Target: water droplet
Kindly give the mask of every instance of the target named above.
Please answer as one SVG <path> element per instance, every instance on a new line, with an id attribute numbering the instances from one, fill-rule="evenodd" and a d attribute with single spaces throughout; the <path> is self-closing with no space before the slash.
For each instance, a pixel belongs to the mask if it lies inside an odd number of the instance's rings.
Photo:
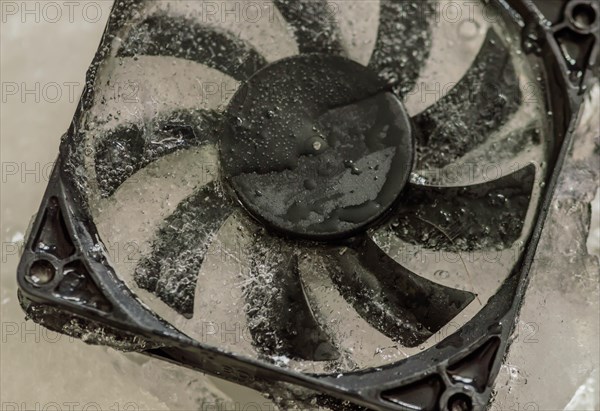
<path id="1" fill-rule="evenodd" d="M 442 279 L 446 279 L 449 278 L 450 274 L 448 271 L 444 270 L 438 270 L 434 272 L 434 276 Z"/>

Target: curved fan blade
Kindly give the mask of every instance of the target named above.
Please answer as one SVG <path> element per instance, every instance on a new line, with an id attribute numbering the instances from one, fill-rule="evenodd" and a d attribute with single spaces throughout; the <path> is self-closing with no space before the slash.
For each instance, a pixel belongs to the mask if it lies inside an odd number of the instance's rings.
<path id="1" fill-rule="evenodd" d="M 105 86 L 101 88 L 97 100 L 101 103 L 92 110 L 97 125 L 94 130 L 93 145 L 95 150 L 91 173 L 95 171 L 101 195 L 105 197 L 110 195 L 131 175 L 155 160 L 174 151 L 215 141 L 221 118 L 221 112 L 239 85 L 237 81 L 219 71 L 193 62 L 171 57 L 141 56 L 136 59 L 124 58 L 121 65 L 117 66 Z"/>
<path id="2" fill-rule="evenodd" d="M 131 176 L 145 166 L 163 156 L 178 150 L 207 143 L 215 143 L 217 131 L 221 120 L 220 114 L 214 112 L 199 111 L 195 112 L 175 112 L 166 118 L 157 120 L 144 129 L 136 124 L 122 125 L 110 132 L 99 141 L 95 153 L 95 169 L 101 195 L 107 197 L 111 195 Z"/>
<path id="3" fill-rule="evenodd" d="M 335 14 L 339 30 L 340 41 L 344 50 L 346 50 L 347 57 L 365 66 L 367 66 L 373 52 L 377 38 L 378 28 L 380 16 L 380 0 L 366 1 L 330 1 L 330 7 Z"/>
<path id="4" fill-rule="evenodd" d="M 418 130 L 418 150 L 417 169 L 426 169 L 444 166 L 451 163 L 487 139 L 489 135 L 503 124 L 518 110 L 521 99 L 521 92 L 518 78 L 513 65 L 509 50 L 498 35 L 491 28 L 473 65 L 457 85 L 435 105 L 413 118 Z"/>
<path id="5" fill-rule="evenodd" d="M 296 359 L 320 361 L 333 360 L 339 357 L 338 351 L 331 343 L 329 338 L 321 329 L 306 301 L 298 273 L 298 256 L 293 246 L 273 237 L 260 236 L 250 249 L 251 261 L 251 280 L 245 289 L 245 294 L 248 307 L 249 328 L 257 349 L 270 356 L 283 356 Z"/>
<path id="6" fill-rule="evenodd" d="M 429 0 L 381 0 L 379 30 L 375 47 L 369 66 L 378 72 L 394 89 L 398 95 L 403 96 L 412 89 L 419 76 L 421 69 L 425 64 L 430 52 L 432 31 L 426 17 L 432 14 L 433 7 Z"/>
<path id="7" fill-rule="evenodd" d="M 500 249 L 510 247 L 520 236 L 531 198 L 536 171 L 536 167 L 532 164 L 512 174 L 483 184 L 460 187 L 437 187 L 409 184 L 404 194 L 404 200 L 401 205 L 398 214 L 387 229 L 408 243 L 421 245 L 429 249 L 442 249 L 452 251 L 468 251 L 486 249 Z"/>
<path id="8" fill-rule="evenodd" d="M 370 238 L 364 238 L 350 248 L 329 254 L 332 277 L 340 292 L 371 325 L 382 333 L 408 347 L 413 347 L 422 343 L 444 326 L 466 307 L 475 297 L 473 293 L 445 287 L 427 280 L 409 271 L 386 254 Z"/>
<path id="9" fill-rule="evenodd" d="M 542 142 L 542 126 L 536 122 L 531 123 L 523 128 L 518 128 L 515 117 L 506 124 L 501 131 L 479 146 L 469 152 L 453 165 L 449 165 L 432 173 L 422 172 L 428 184 L 439 186 L 450 185 L 454 186 L 467 185 L 474 181 L 489 181 L 491 176 L 499 175 L 515 169 L 515 165 L 533 162 L 540 165 L 540 169 L 544 169 L 544 146 Z M 511 124 L 515 126 L 511 130 Z M 431 173 L 433 178 L 429 179 Z M 419 171 L 414 171 L 419 175 Z"/>
<path id="10" fill-rule="evenodd" d="M 235 36 L 225 31 L 218 31 L 212 28 L 199 25 L 192 19 L 180 17 L 176 18 L 166 15 L 154 15 L 133 28 L 125 38 L 117 56 L 128 57 L 140 55 L 171 56 L 195 61 L 216 69 L 238 80 L 244 80 L 266 65 L 266 60 L 246 43 Z"/>
<path id="11" fill-rule="evenodd" d="M 275 6 L 270 0 L 266 0 L 259 2 L 241 2 L 237 0 L 222 0 L 218 2 L 196 1 L 162 1 L 150 2 L 151 6 L 148 15 L 161 14 L 167 14 L 176 18 L 184 18 L 192 20 L 197 24 L 213 28 L 218 31 L 224 30 L 237 36 L 243 41 L 250 45 L 269 62 L 273 62 L 283 58 L 298 55 L 298 46 L 284 19 Z"/>
<path id="12" fill-rule="evenodd" d="M 452 0 L 436 0 L 435 5 L 435 21 L 432 26 L 431 46 L 429 56 L 420 71 L 419 77 L 413 89 L 405 95 L 404 103 L 409 114 L 414 116 L 422 112 L 441 99 L 464 75 L 472 65 L 484 42 L 491 20 L 484 12 L 490 11 L 479 5 L 469 2 L 459 2 Z M 445 18 L 448 10 L 453 10 L 453 18 Z"/>
<path id="13" fill-rule="evenodd" d="M 259 355 L 248 332 L 248 325 L 243 290 L 249 279 L 250 256 L 248 253 L 259 228 L 250 222 L 242 210 L 236 209 L 222 225 L 208 246 L 196 283 L 193 318 L 189 320 L 180 317 L 174 321 L 174 325 L 189 336 L 207 345 L 255 358 Z"/>
<path id="14" fill-rule="evenodd" d="M 215 164 L 218 153 L 214 145 L 207 145 L 175 152 L 159 159 L 136 173 L 117 189 L 111 197 L 93 200 L 89 205 L 98 233 L 110 255 L 112 264 L 120 277 L 133 289 L 138 290 L 133 278 L 133 271 L 140 256 L 147 252 L 160 224 L 166 216 L 174 212 L 178 204 L 193 193 L 198 187 L 211 182 L 216 176 L 215 169 L 209 170 L 198 165 L 205 164 Z"/>
<path id="15" fill-rule="evenodd" d="M 465 252 L 461 251 L 435 250 L 426 249 L 418 245 L 407 243 L 390 231 L 381 230 L 370 235 L 384 252 L 400 264 L 411 271 L 428 280 L 443 286 L 470 292 L 476 295 L 477 300 L 461 312 L 460 316 L 452 321 L 447 329 L 442 329 L 442 333 L 447 334 L 448 328 L 456 328 L 465 323 L 487 303 L 513 271 L 514 266 L 518 262 L 524 244 L 521 238 L 514 243 L 511 248 L 499 250 L 481 250 Z"/>
<path id="16" fill-rule="evenodd" d="M 165 219 L 164 223 L 159 230 L 152 246 L 151 254 L 142 258 L 135 270 L 134 277 L 139 287 L 154 293 L 168 305 L 186 317 L 192 317 L 196 280 L 209 245 L 217 231 L 232 211 L 232 202 L 218 190 L 215 183 L 210 183 L 199 190 L 179 204 L 175 212 Z"/>
<path id="17" fill-rule="evenodd" d="M 341 356 L 338 362 L 341 369 L 367 368 L 383 359 L 387 362 L 398 361 L 407 357 L 406 353 L 398 347 L 398 344 L 369 324 L 340 293 L 332 279 L 331 270 L 332 265 L 327 257 L 316 251 L 299 257 L 299 269 L 303 290 L 315 318 L 340 352 Z"/>
<path id="18" fill-rule="evenodd" d="M 341 41 L 340 32 L 335 20 L 335 5 L 330 4 L 327 0 L 272 0 L 288 23 L 293 27 L 297 41 L 300 53 L 320 53 L 344 55 L 345 53 Z"/>
<path id="19" fill-rule="evenodd" d="M 169 113 L 186 112 L 193 114 L 199 110 L 212 111 L 222 111 L 239 87 L 239 82 L 231 77 L 217 70 L 195 62 L 174 57 L 154 56 L 138 56 L 119 59 L 119 64 L 115 66 L 100 87 L 95 90 L 94 106 L 90 109 L 94 122 L 93 131 L 99 130 L 106 132 L 128 123 L 153 123 L 157 117 L 165 120 Z"/>

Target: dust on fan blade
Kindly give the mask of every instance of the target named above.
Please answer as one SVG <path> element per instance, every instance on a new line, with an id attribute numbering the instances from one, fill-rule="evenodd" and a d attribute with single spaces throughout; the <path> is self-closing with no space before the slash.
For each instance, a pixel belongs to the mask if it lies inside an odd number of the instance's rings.
<path id="1" fill-rule="evenodd" d="M 185 112 L 174 112 L 166 119 L 158 119 L 142 128 L 136 123 L 122 125 L 110 132 L 99 142 L 95 152 L 95 167 L 96 175 L 100 177 L 99 182 L 99 188 L 103 197 L 107 197 L 113 194 L 122 183 L 142 168 L 161 157 L 176 151 L 207 143 L 214 143 L 221 118 L 216 112 L 198 111 Z"/>
<path id="2" fill-rule="evenodd" d="M 469 304 L 475 296 L 470 293 L 441 286 L 412 273 L 393 260 L 369 239 L 365 239 L 343 250 L 335 250 L 328 255 L 330 263 L 329 268 L 333 280 L 341 293 L 372 326 L 405 347 L 414 347 L 421 344 L 449 322 Z"/>
<path id="3" fill-rule="evenodd" d="M 431 33 L 429 52 L 419 71 L 418 78 L 410 91 L 403 95 L 403 100 L 410 115 L 415 116 L 424 111 L 443 97 L 456 85 L 473 64 L 486 38 L 486 34 L 492 23 L 490 10 L 478 5 L 457 2 L 450 0 L 435 1 L 430 5 L 434 10 L 428 16 Z M 444 11 L 454 10 L 452 18 L 446 18 Z M 425 19 L 420 25 L 426 27 Z"/>
<path id="4" fill-rule="evenodd" d="M 216 69 L 238 80 L 244 80 L 266 65 L 266 60 L 245 42 L 238 39 L 235 35 L 222 31 L 218 31 L 195 23 L 193 19 L 173 18 L 167 15 L 156 15 L 150 17 L 141 24 L 135 26 L 126 39 L 119 52 L 118 56 L 129 57 L 140 55 L 171 56 L 194 61 Z"/>
<path id="5" fill-rule="evenodd" d="M 274 0 L 274 3 L 284 17 L 293 28 L 300 53 L 318 53 L 344 55 L 344 49 L 341 43 L 339 30 L 335 21 L 335 5 L 329 4 L 328 0 Z"/>
<path id="6" fill-rule="evenodd" d="M 135 270 L 134 278 L 138 286 L 155 294 L 171 307 L 188 318 L 192 316 L 197 277 L 209 246 L 214 236 L 225 220 L 231 213 L 232 205 L 229 199 L 216 189 L 216 183 L 210 183 L 202 187 L 191 196 L 180 203 L 174 213 L 167 217 L 158 232 L 152 246 L 152 253 L 141 260 Z"/>
<path id="7" fill-rule="evenodd" d="M 438 168 L 453 162 L 473 148 L 485 141 L 491 133 L 501 126 L 518 110 L 522 96 L 518 78 L 513 63 L 509 48 L 504 45 L 503 41 L 493 29 L 489 29 L 487 37 L 475 61 L 463 78 L 449 93 L 433 106 L 413 118 L 417 128 L 417 169 Z"/>
<path id="8" fill-rule="evenodd" d="M 195 24 L 216 32 L 215 36 L 223 35 L 222 33 L 233 35 L 254 50 L 269 63 L 298 54 L 298 45 L 287 22 L 273 2 L 267 1 L 260 3 L 241 3 L 237 0 L 222 0 L 218 2 L 183 1 L 174 2 L 168 1 L 150 2 L 147 16 L 162 16 L 167 15 L 173 19 Z M 233 58 L 241 65 L 247 56 L 239 54 Z M 194 53 L 189 51 L 185 54 Z"/>
<path id="9" fill-rule="evenodd" d="M 380 18 L 377 39 L 374 50 L 368 66 L 373 69 L 401 96 L 406 95 L 414 86 L 429 55 L 431 46 L 431 26 L 428 17 L 434 15 L 434 3 L 429 0 L 424 1 L 404 0 L 388 0 L 380 2 Z"/>
<path id="10" fill-rule="evenodd" d="M 389 230 L 405 241 L 434 250 L 442 249 L 452 251 L 468 251 L 486 249 L 501 249 L 509 247 L 520 237 L 532 195 L 535 176 L 535 166 L 531 165 L 523 169 L 499 179 L 475 185 L 460 187 L 437 187 L 410 184 L 404 194 L 405 201 L 402 202 L 397 214 L 392 219 Z"/>
<path id="11" fill-rule="evenodd" d="M 288 357 L 294 359 L 314 361 L 335 361 L 340 355 L 330 341 L 329 337 L 320 328 L 311 308 L 305 298 L 299 275 L 299 257 L 295 246 L 276 238 L 265 237 L 261 239 L 256 239 L 249 253 L 251 257 L 250 276 L 251 280 L 244 288 L 249 326 L 257 349 L 270 357 Z"/>
<path id="12" fill-rule="evenodd" d="M 164 220 L 176 211 L 182 202 L 193 200 L 196 193 L 216 179 L 217 171 L 215 167 L 216 148 L 209 144 L 177 151 L 166 155 L 144 167 L 127 179 L 110 197 L 97 199 L 92 204 L 92 211 L 96 227 L 105 244 L 113 264 L 119 275 L 129 286 L 139 291 L 133 278 L 136 266 L 140 260 L 149 258 L 153 249 L 153 244 L 160 248 L 160 242 L 157 236 L 160 226 L 164 227 Z M 203 198 L 196 197 L 197 201 L 201 202 Z"/>

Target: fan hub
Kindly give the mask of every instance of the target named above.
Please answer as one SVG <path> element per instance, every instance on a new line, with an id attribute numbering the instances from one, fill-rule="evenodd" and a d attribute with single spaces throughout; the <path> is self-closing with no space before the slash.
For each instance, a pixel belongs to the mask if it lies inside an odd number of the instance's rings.
<path id="1" fill-rule="evenodd" d="M 378 219 L 395 203 L 408 179 L 412 166 L 414 147 L 410 121 L 400 100 L 389 91 L 375 72 L 343 57 L 313 54 L 296 56 L 273 63 L 254 75 L 238 90 L 229 105 L 221 145 L 221 160 L 224 173 L 243 204 L 256 218 L 285 233 L 318 240 L 346 237 L 354 234 Z"/>

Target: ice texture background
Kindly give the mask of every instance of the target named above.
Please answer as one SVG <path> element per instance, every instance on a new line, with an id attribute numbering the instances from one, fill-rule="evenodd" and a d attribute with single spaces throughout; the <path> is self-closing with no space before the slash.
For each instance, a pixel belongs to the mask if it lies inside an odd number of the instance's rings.
<path id="1" fill-rule="evenodd" d="M 37 103 L 34 96 L 3 96 L 1 116 L 1 158 L 3 166 L 1 206 L 2 264 L 0 282 L 1 343 L 0 348 L 0 401 L 2 409 L 44 409 L 52 406 L 56 409 L 173 410 L 207 409 L 220 401 L 240 406 L 252 402 L 264 410 L 271 408 L 267 401 L 245 390 L 198 373 L 135 354 L 125 354 L 103 347 L 95 347 L 48 331 L 26 319 L 17 301 L 15 274 L 18 257 L 17 247 L 21 245 L 31 217 L 36 211 L 46 185 L 50 162 L 55 161 L 59 140 L 71 120 L 84 80 L 85 72 L 94 54 L 111 7 L 111 1 L 88 2 L 100 5 L 100 18 L 94 22 L 86 21 L 76 11 L 72 22 L 66 14 L 54 24 L 43 20 L 36 22 L 33 16 L 7 18 L 1 25 L 1 83 L 12 82 L 32 88 L 58 83 L 63 94 L 55 103 L 42 97 Z M 495 409 L 568 410 L 598 410 L 599 357 L 598 257 L 600 253 L 600 198 L 598 194 L 599 128 L 597 113 L 600 106 L 600 88 L 592 90 L 548 220 L 513 343 L 496 385 Z M 70 98 L 67 82 L 74 82 L 75 98 Z"/>
<path id="2" fill-rule="evenodd" d="M 500 410 L 521 405 L 519 409 L 546 410 L 596 410 L 600 407 L 599 392 L 599 335 L 600 313 L 599 303 L 600 209 L 598 190 L 600 167 L 600 119 L 598 115 L 600 104 L 600 87 L 596 84 L 589 92 L 580 118 L 573 144 L 565 163 L 543 232 L 531 273 L 531 279 L 517 325 L 513 342 L 496 384 L 496 404 Z"/>

